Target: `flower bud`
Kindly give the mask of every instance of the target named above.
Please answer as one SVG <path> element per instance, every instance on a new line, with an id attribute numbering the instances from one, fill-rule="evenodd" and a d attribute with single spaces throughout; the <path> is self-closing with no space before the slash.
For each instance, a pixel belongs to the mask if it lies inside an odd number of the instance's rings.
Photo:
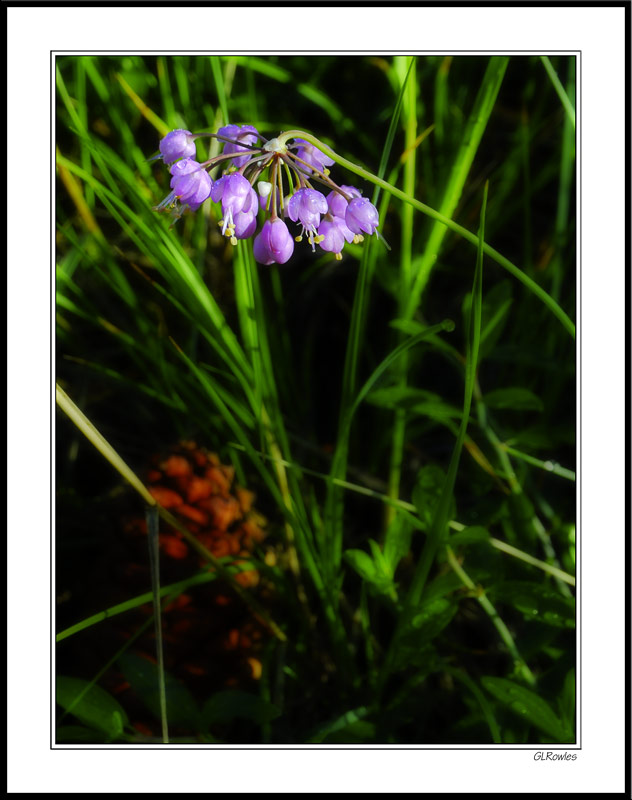
<path id="1" fill-rule="evenodd" d="M 367 233 L 369 235 L 374 233 L 379 224 L 379 215 L 375 206 L 366 198 L 362 197 L 352 199 L 347 208 L 345 214 L 345 222 L 349 229 L 355 234 Z"/>
<path id="2" fill-rule="evenodd" d="M 257 262 L 268 265 L 274 263 L 282 264 L 287 262 L 292 255 L 294 248 L 294 241 L 285 223 L 280 218 L 269 219 L 265 222 L 261 231 L 254 241 L 254 256 Z"/>
<path id="3" fill-rule="evenodd" d="M 183 158 L 190 158 L 196 156 L 196 148 L 193 135 L 189 130 L 177 129 L 167 134 L 159 143 L 159 149 L 163 160 L 168 164 Z"/>

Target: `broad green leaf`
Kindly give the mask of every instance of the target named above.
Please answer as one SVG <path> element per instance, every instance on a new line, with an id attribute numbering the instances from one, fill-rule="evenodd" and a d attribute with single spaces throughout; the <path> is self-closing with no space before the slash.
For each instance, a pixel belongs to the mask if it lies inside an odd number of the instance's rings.
<path id="1" fill-rule="evenodd" d="M 511 605 L 522 613 L 525 618 L 541 622 L 555 627 L 568 628 L 575 628 L 575 603 L 573 598 L 563 596 L 553 589 L 538 583 L 526 581 L 509 581 L 496 584 L 490 587 L 488 593 L 491 599 Z"/>
<path id="2" fill-rule="evenodd" d="M 90 728 L 96 729 L 104 733 L 108 739 L 115 739 L 123 733 L 124 727 L 128 722 L 127 716 L 122 706 L 110 694 L 100 687 L 82 679 L 63 676 L 58 676 L 56 682 L 56 701 L 64 710 L 70 713 Z"/>
<path id="3" fill-rule="evenodd" d="M 364 551 L 353 549 L 345 551 L 344 556 L 345 559 L 359 575 L 379 592 L 385 594 L 395 592 L 395 586 L 388 565 L 376 542 L 369 541 L 370 545 L 375 555 L 377 549 L 377 558 L 374 560 Z"/>
<path id="4" fill-rule="evenodd" d="M 202 718 L 205 728 L 215 724 L 222 724 L 229 723 L 238 718 L 249 720 L 259 725 L 272 721 L 280 715 L 280 711 L 277 706 L 260 698 L 259 696 L 238 690 L 228 690 L 215 693 L 205 703 L 202 710 Z"/>
<path id="5" fill-rule="evenodd" d="M 423 605 L 423 609 L 413 616 L 410 626 L 416 641 L 425 643 L 434 639 L 451 621 L 457 610 L 457 603 L 447 598 L 439 598 Z"/>
<path id="6" fill-rule="evenodd" d="M 543 406 L 542 401 L 531 391 L 523 387 L 509 387 L 491 391 L 485 394 L 483 398 L 484 402 L 488 407 L 503 410 L 507 409 L 512 410 L 526 410 L 543 411 Z"/>
<path id="7" fill-rule="evenodd" d="M 133 691 L 158 720 L 161 720 L 157 665 L 144 658 L 132 653 L 125 653 L 119 659 L 119 665 Z M 186 686 L 169 673 L 165 671 L 165 685 L 167 708 L 167 718 L 170 726 L 183 726 L 191 728 L 197 728 L 199 724 L 199 710 L 193 697 Z"/>
<path id="8" fill-rule="evenodd" d="M 527 720 L 550 738 L 550 743 L 559 743 L 571 741 L 568 732 L 549 704 L 535 693 L 512 681 L 507 679 L 488 676 L 481 677 L 481 683 L 486 690 L 513 713 L 524 720 Z"/>

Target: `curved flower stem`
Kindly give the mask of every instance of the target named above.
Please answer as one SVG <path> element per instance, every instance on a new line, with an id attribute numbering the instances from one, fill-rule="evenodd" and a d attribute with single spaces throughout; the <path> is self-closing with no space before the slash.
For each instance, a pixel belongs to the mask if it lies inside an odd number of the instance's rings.
<path id="1" fill-rule="evenodd" d="M 353 173 L 378 186 L 404 202 L 408 203 L 422 213 L 442 223 L 478 248 L 479 239 L 475 234 L 429 206 L 412 197 L 379 177 L 337 154 L 333 150 L 311 134 L 298 130 L 290 130 L 279 135 L 278 139 L 281 144 L 292 138 L 301 138 L 318 148 L 322 152 Z M 483 243 L 483 250 L 485 254 L 501 266 L 527 287 L 532 293 L 538 297 L 559 320 L 571 336 L 575 337 L 575 325 L 569 317 L 548 293 L 507 258 L 486 243 Z"/>

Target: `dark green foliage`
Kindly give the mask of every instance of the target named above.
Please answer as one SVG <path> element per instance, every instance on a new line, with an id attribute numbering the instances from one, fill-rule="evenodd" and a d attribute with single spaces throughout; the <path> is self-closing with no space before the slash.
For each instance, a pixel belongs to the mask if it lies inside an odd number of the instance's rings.
<path id="1" fill-rule="evenodd" d="M 249 590 L 282 631 L 262 644 L 260 678 L 240 684 L 234 675 L 194 679 L 169 661 L 169 637 L 165 637 L 167 715 L 172 741 L 271 744 L 538 744 L 575 741 L 575 351 L 574 152 L 569 117 L 574 105 L 574 58 L 521 57 L 347 57 L 296 56 L 57 57 L 57 380 L 131 467 L 141 475 L 151 455 L 184 438 L 195 439 L 231 463 L 268 521 L 268 537 L 252 555 L 264 590 Z M 147 600 L 149 572 L 132 572 L 123 519 L 134 504 L 115 475 L 60 416 L 58 431 L 57 573 L 58 641 L 58 742 L 152 743 L 143 726 L 157 730 L 160 714 L 157 667 L 131 651 L 137 636 L 150 643 L 148 617 L 136 616 Z M 292 128 L 312 133 L 357 168 L 332 167 L 340 183 L 356 185 L 377 205 L 389 249 L 373 237 L 345 248 L 342 262 L 303 246 L 283 268 L 257 266 L 248 241 L 233 249 L 218 229 L 219 209 L 210 203 L 174 225 L 151 209 L 169 193 L 169 176 L 161 162 L 150 162 L 162 135 L 175 128 L 212 132 L 225 123 L 253 124 L 268 137 Z M 213 585 L 197 568 L 169 577 L 169 588 L 201 600 Z M 200 159 L 208 157 L 209 139 L 198 140 Z M 550 74 L 569 92 L 563 103 Z"/>

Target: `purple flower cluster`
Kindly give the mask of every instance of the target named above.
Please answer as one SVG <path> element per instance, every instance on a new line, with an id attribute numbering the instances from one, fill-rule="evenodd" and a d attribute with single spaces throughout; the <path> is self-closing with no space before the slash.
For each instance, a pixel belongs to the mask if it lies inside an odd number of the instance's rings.
<path id="1" fill-rule="evenodd" d="M 376 232 L 379 225 L 378 210 L 353 186 L 334 184 L 328 168 L 336 162 L 304 139 L 296 138 L 288 145 L 282 136 L 267 141 L 252 125 L 230 125 L 220 128 L 217 134 L 197 134 L 181 129 L 170 132 L 159 144 L 160 157 L 169 167 L 171 192 L 155 209 L 169 211 L 177 220 L 185 210 L 195 211 L 210 197 L 213 202 L 221 204 L 220 231 L 236 246 L 238 239 L 247 239 L 256 234 L 258 214 L 267 216 L 254 240 L 254 257 L 261 264 L 286 263 L 292 256 L 295 243 L 306 239 L 314 252 L 317 245 L 340 260 L 345 243 L 357 243 Z M 216 137 L 223 146 L 223 153 L 202 163 L 196 162 L 196 139 L 207 136 Z M 225 171 L 213 181 L 209 172 L 217 167 Z M 299 226 L 295 236 L 290 231 L 286 219 Z M 314 183 L 329 189 L 327 195 L 315 187 Z M 285 195 L 284 178 L 289 185 L 289 193 Z"/>

